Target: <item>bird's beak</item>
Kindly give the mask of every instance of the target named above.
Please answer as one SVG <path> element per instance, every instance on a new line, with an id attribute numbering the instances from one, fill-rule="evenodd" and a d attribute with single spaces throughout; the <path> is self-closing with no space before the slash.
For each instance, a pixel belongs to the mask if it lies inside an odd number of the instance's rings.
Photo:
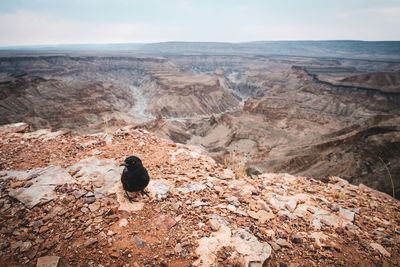
<path id="1" fill-rule="evenodd" d="M 118 166 L 126 166 L 126 163 L 123 163 Z"/>

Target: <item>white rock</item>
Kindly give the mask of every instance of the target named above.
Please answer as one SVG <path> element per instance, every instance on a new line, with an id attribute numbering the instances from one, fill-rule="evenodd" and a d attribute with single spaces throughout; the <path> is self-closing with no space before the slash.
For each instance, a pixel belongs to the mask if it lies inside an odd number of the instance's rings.
<path id="1" fill-rule="evenodd" d="M 341 225 L 342 221 L 337 215 L 333 214 L 329 211 L 321 209 L 316 209 L 314 214 L 312 215 L 313 217 L 313 224 L 316 228 L 320 228 L 321 226 L 321 224 L 326 224 L 325 225 L 337 227 Z"/>
<path id="2" fill-rule="evenodd" d="M 293 213 L 288 210 L 283 210 L 282 212 L 282 210 L 278 212 L 278 215 L 281 216 L 286 216 L 291 220 L 296 220 L 297 218 L 297 216 L 293 214 Z"/>
<path id="3" fill-rule="evenodd" d="M 236 211 L 236 207 L 230 204 L 227 206 L 227 208 L 228 210 L 234 212 Z"/>
<path id="4" fill-rule="evenodd" d="M 59 262 L 60 257 L 56 256 L 46 256 L 38 258 L 36 267 L 57 267 Z"/>
<path id="5" fill-rule="evenodd" d="M 69 168 L 69 172 L 74 174 L 75 179 L 81 182 L 90 182 L 93 184 L 96 197 L 101 197 L 115 192 L 115 184 L 119 183 L 123 167 L 119 167 L 119 163 L 112 159 L 106 159 L 100 160 L 95 157 L 91 157 L 82 160 L 75 164 Z"/>
<path id="6" fill-rule="evenodd" d="M 62 135 L 66 133 L 67 132 L 63 131 L 52 132 L 51 129 L 41 129 L 34 132 L 31 132 L 23 134 L 22 138 L 26 140 L 37 138 L 41 139 L 41 140 L 45 141 L 53 139 L 60 135 Z"/>
<path id="7" fill-rule="evenodd" d="M 154 195 L 160 195 L 162 196 L 168 193 L 168 191 L 174 188 L 168 185 L 167 186 L 168 181 L 151 181 L 149 187 L 149 189 L 150 193 L 154 193 Z"/>
<path id="8" fill-rule="evenodd" d="M 256 237 L 247 231 L 243 229 L 238 229 L 235 235 L 232 239 L 231 245 L 235 247 L 236 251 L 242 254 L 245 262 L 245 266 L 257 267 L 261 267 L 265 260 L 269 258 L 272 250 L 270 245 L 267 243 L 259 242 Z"/>
<path id="9" fill-rule="evenodd" d="M 12 172 L 9 174 L 17 174 L 21 180 L 29 178 L 33 176 L 36 178 L 31 179 L 32 185 L 26 188 L 22 187 L 14 189 L 10 189 L 9 195 L 23 203 L 26 207 L 31 208 L 35 206 L 40 203 L 45 203 L 57 197 L 55 190 L 57 185 L 61 185 L 67 183 L 72 183 L 75 181 L 73 179 L 67 171 L 61 167 L 53 165 L 45 168 L 38 168 L 30 171 L 24 172 Z"/>
<path id="10" fill-rule="evenodd" d="M 248 210 L 248 215 L 253 218 L 259 220 L 262 224 L 276 217 L 275 216 L 272 212 L 270 212 L 264 210 L 260 210 L 256 212 L 250 210 L 249 212 Z"/>
<path id="11" fill-rule="evenodd" d="M 0 126 L 0 132 L 5 133 L 13 133 L 24 132 L 29 130 L 29 126 L 27 123 L 23 122 L 18 122 L 20 123 L 9 124 Z"/>
<path id="12" fill-rule="evenodd" d="M 275 242 L 281 247 L 285 247 L 289 248 L 293 246 L 286 240 L 281 238 L 277 239 Z"/>
<path id="13" fill-rule="evenodd" d="M 114 138 L 113 135 L 108 135 L 110 134 L 106 135 L 105 140 L 106 145 L 111 145 Z"/>
<path id="14" fill-rule="evenodd" d="M 225 225 L 221 225 L 218 231 L 212 233 L 210 237 L 204 237 L 198 241 L 199 245 L 195 253 L 199 255 L 198 260 L 194 262 L 194 266 L 214 266 L 216 261 L 216 252 L 224 246 L 230 246 L 234 248 L 242 261 L 244 266 L 261 267 L 265 260 L 270 257 L 272 249 L 268 243 L 259 242 L 251 233 L 243 229 L 238 229 L 233 237 L 231 234 L 231 230 Z"/>
<path id="15" fill-rule="evenodd" d="M 314 232 L 309 235 L 310 237 L 315 239 L 316 244 L 321 247 L 325 246 L 329 239 L 329 237 L 322 232 Z"/>
<path id="16" fill-rule="evenodd" d="M 193 207 L 207 206 L 210 204 L 207 202 L 203 202 L 199 200 L 195 200 L 192 205 L 193 205 Z"/>
<path id="17" fill-rule="evenodd" d="M 217 219 L 210 219 L 208 223 L 209 223 L 210 226 L 213 231 L 218 231 L 218 228 L 219 230 L 221 224 L 220 223 Z"/>
<path id="18" fill-rule="evenodd" d="M 119 225 L 121 227 L 126 227 L 128 223 L 127 219 L 124 218 L 120 220 Z"/>
<path id="19" fill-rule="evenodd" d="M 353 221 L 354 221 L 355 212 L 353 212 L 347 209 L 341 208 L 339 208 L 339 215 L 343 218 L 347 220 L 352 222 Z"/>
<path id="20" fill-rule="evenodd" d="M 195 192 L 203 190 L 207 187 L 201 184 L 188 183 L 181 187 L 179 187 L 176 189 L 180 192 L 187 193 L 191 192 Z"/>
<path id="21" fill-rule="evenodd" d="M 219 230 L 219 231 L 212 233 L 210 237 L 206 237 L 202 238 L 198 241 L 199 246 L 197 247 L 196 252 L 199 256 L 198 260 L 194 262 L 194 266 L 202 266 L 206 267 L 214 265 L 216 261 L 216 257 L 215 252 L 223 246 L 228 246 L 231 241 L 231 230 L 226 226 L 222 225 Z"/>
<path id="22" fill-rule="evenodd" d="M 383 256 L 390 257 L 390 254 L 384 247 L 377 243 L 370 243 L 370 246 L 382 254 Z"/>

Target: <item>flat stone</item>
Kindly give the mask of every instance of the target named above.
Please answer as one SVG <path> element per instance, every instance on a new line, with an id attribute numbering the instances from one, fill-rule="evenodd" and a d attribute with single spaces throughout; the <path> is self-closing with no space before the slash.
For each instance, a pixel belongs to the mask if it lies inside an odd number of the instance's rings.
<path id="1" fill-rule="evenodd" d="M 281 245 L 280 247 L 276 242 L 272 241 L 269 241 L 269 243 L 274 251 L 277 251 L 281 249 Z"/>
<path id="2" fill-rule="evenodd" d="M 229 246 L 236 250 L 238 257 L 240 257 L 244 266 L 248 266 L 261 267 L 265 260 L 270 257 L 272 249 L 268 243 L 259 242 L 255 236 L 243 229 L 238 229 L 233 237 L 228 226 L 222 225 L 217 232 L 213 232 L 210 237 L 205 237 L 197 241 L 199 245 L 196 250 L 196 254 L 199 255 L 199 259 L 193 263 L 196 266 L 214 266 L 217 259 L 215 254 L 220 248 Z"/>
<path id="3" fill-rule="evenodd" d="M 280 247 L 282 247 L 291 248 L 292 246 L 289 242 L 284 239 L 280 238 L 275 241 Z"/>
<path id="4" fill-rule="evenodd" d="M 265 236 L 266 236 L 270 239 L 275 239 L 275 235 L 276 235 L 275 231 L 271 229 L 268 229 L 260 228 L 261 233 Z"/>
<path id="5" fill-rule="evenodd" d="M 126 227 L 128 223 L 127 219 L 124 218 L 120 220 L 119 225 L 121 227 Z"/>
<path id="6" fill-rule="evenodd" d="M 161 215 L 161 216 L 157 218 L 155 223 L 157 227 L 162 228 L 169 230 L 170 229 L 174 226 L 175 226 L 177 222 L 174 219 L 174 218 L 164 215 Z"/>
<path id="7" fill-rule="evenodd" d="M 249 216 L 260 221 L 262 224 L 276 217 L 275 216 L 272 212 L 269 212 L 264 210 L 260 210 L 256 212 L 253 211 L 249 211 L 247 212 Z"/>
<path id="8" fill-rule="evenodd" d="M 198 200 L 195 200 L 192 205 L 193 205 L 193 207 L 208 206 L 209 204 L 209 203 Z"/>
<path id="9" fill-rule="evenodd" d="M 48 231 L 49 229 L 50 228 L 46 225 L 42 227 L 41 227 L 39 231 L 39 233 L 44 233 Z"/>
<path id="10" fill-rule="evenodd" d="M 63 135 L 67 133 L 66 131 L 58 131 L 54 132 L 50 129 L 41 129 L 33 132 L 29 132 L 22 135 L 22 138 L 26 140 L 37 138 L 43 140 L 41 141 L 45 141 L 53 139 L 61 135 Z"/>
<path id="11" fill-rule="evenodd" d="M 133 237 L 133 241 L 139 249 L 143 249 L 145 247 L 146 243 L 146 241 L 145 240 L 141 238 L 136 235 Z"/>
<path id="12" fill-rule="evenodd" d="M 12 189 L 9 191 L 9 195 L 14 198 L 23 203 L 27 207 L 31 209 L 38 204 L 42 204 L 52 200 L 58 196 L 55 191 L 56 185 L 61 185 L 67 183 L 73 183 L 74 181 L 68 172 L 64 169 L 58 166 L 53 165 L 45 168 L 40 168 L 36 169 L 20 174 L 20 178 L 23 177 L 27 178 L 34 177 L 30 180 L 33 184 L 27 188 L 20 187 L 22 188 Z"/>
<path id="13" fill-rule="evenodd" d="M 210 219 L 208 223 L 209 223 L 210 226 L 213 231 L 218 231 L 218 230 L 220 227 L 220 222 L 216 219 Z"/>
<path id="14" fill-rule="evenodd" d="M 130 212 L 135 212 L 139 211 L 143 209 L 145 203 L 141 201 L 141 196 L 137 198 L 138 201 L 131 202 L 126 198 L 124 189 L 123 188 L 122 183 L 119 181 L 115 183 L 113 190 L 116 194 L 118 203 L 119 203 L 118 210 L 120 210 Z"/>
<path id="15" fill-rule="evenodd" d="M 327 205 L 330 210 L 335 211 L 333 212 L 339 211 L 339 207 L 333 205 L 329 203 L 328 205 Z"/>
<path id="16" fill-rule="evenodd" d="M 223 173 L 220 177 L 220 179 L 226 180 L 231 179 L 232 179 L 236 176 L 235 175 L 231 169 L 225 169 L 224 168 Z"/>
<path id="17" fill-rule="evenodd" d="M 110 257 L 114 259 L 118 259 L 120 256 L 121 255 L 117 252 L 112 252 L 110 255 Z"/>
<path id="18" fill-rule="evenodd" d="M 167 185 L 163 183 L 158 181 L 154 181 L 153 183 L 152 181 L 150 187 L 149 185 L 150 191 L 154 191 L 155 195 L 164 195 L 168 193 L 168 191 L 172 189 L 172 187 Z"/>
<path id="19" fill-rule="evenodd" d="M 81 212 L 86 213 L 90 210 L 89 209 L 85 207 L 82 207 L 81 210 Z"/>
<path id="20" fill-rule="evenodd" d="M 232 212 L 236 212 L 236 207 L 230 204 L 227 206 L 227 210 L 228 210 Z"/>
<path id="21" fill-rule="evenodd" d="M 95 202 L 97 200 L 93 197 L 89 197 L 91 198 L 85 198 L 85 203 L 87 204 L 91 204 Z"/>
<path id="22" fill-rule="evenodd" d="M 299 204 L 293 213 L 297 216 L 302 217 L 310 217 L 312 213 L 313 215 L 318 209 L 318 208 L 305 204 Z"/>
<path id="23" fill-rule="evenodd" d="M 31 187 L 27 189 L 26 188 L 22 188 L 14 189 L 10 190 L 9 195 L 14 198 L 23 203 L 26 207 L 31 209 L 35 206 L 40 203 L 42 204 L 48 202 L 52 200 L 57 196 L 54 190 L 55 190 L 56 186 L 34 186 L 36 187 Z"/>
<path id="24" fill-rule="evenodd" d="M 10 249 L 13 251 L 15 251 L 22 246 L 22 243 L 24 242 L 20 241 L 12 241 L 10 244 Z"/>
<path id="25" fill-rule="evenodd" d="M 286 216 L 291 220 L 296 220 L 297 218 L 297 216 L 290 211 L 288 210 L 282 210 L 278 212 L 278 216 Z"/>
<path id="26" fill-rule="evenodd" d="M 239 202 L 237 197 L 233 196 L 229 196 L 226 200 L 231 204 L 237 207 L 240 206 L 241 203 Z"/>
<path id="27" fill-rule="evenodd" d="M 195 251 L 198 256 L 199 254 L 199 259 L 193 264 L 196 266 L 211 266 L 215 265 L 216 259 L 215 252 L 220 248 L 224 246 L 229 246 L 231 241 L 231 230 L 226 226 L 222 225 L 218 231 L 212 233 L 210 237 L 205 237 L 201 238 L 198 242 L 198 246 Z"/>
<path id="28" fill-rule="evenodd" d="M 68 239 L 72 237 L 74 233 L 75 232 L 71 232 L 67 233 L 64 237 L 64 239 Z"/>
<path id="29" fill-rule="evenodd" d="M 56 256 L 46 256 L 38 258 L 36 267 L 57 267 L 59 262 L 60 257 Z"/>
<path id="30" fill-rule="evenodd" d="M 377 243 L 370 243 L 370 246 L 374 249 L 382 254 L 383 256 L 390 257 L 391 254 L 381 245 Z"/>
<path id="31" fill-rule="evenodd" d="M 87 193 L 87 191 L 82 189 L 78 189 L 80 190 L 74 190 L 72 193 L 73 196 L 77 199 L 83 196 Z"/>
<path id="32" fill-rule="evenodd" d="M 280 210 L 286 209 L 292 212 L 295 210 L 299 201 L 304 201 L 309 199 L 310 197 L 309 196 L 304 194 L 300 194 L 292 196 L 282 196 L 274 193 L 270 193 L 266 196 L 269 202 L 275 209 Z"/>
<path id="33" fill-rule="evenodd" d="M 20 123 L 16 123 L 4 125 L 0 126 L 0 132 L 3 133 L 21 133 L 29 131 L 29 126 L 27 123 L 23 122 L 18 122 Z"/>
<path id="34" fill-rule="evenodd" d="M 319 247 L 323 247 L 327 246 L 327 242 L 329 241 L 329 237 L 322 232 L 314 232 L 309 235 L 309 237 L 314 238 L 316 243 Z"/>
<path id="35" fill-rule="evenodd" d="M 312 215 L 313 219 L 313 225 L 317 228 L 321 228 L 322 224 L 329 225 L 327 226 L 332 226 L 336 227 L 340 226 L 341 219 L 336 215 L 326 210 L 320 209 L 316 209 L 314 214 Z"/>
<path id="36" fill-rule="evenodd" d="M 89 208 L 91 212 L 95 212 L 96 211 L 100 208 L 100 204 L 97 202 L 94 203 L 89 205 Z"/>
<path id="37" fill-rule="evenodd" d="M 96 197 L 100 197 L 105 196 L 116 191 L 114 189 L 115 184 L 120 182 L 120 180 L 122 169 L 117 162 L 113 159 L 104 159 L 100 160 L 94 156 L 82 160 L 72 166 L 68 170 L 69 172 L 74 174 L 75 179 L 82 182 L 90 182 L 93 186 L 94 193 Z"/>
<path id="38" fill-rule="evenodd" d="M 217 214 L 212 214 L 212 215 L 208 217 L 211 219 L 217 220 L 221 225 L 229 226 L 228 225 L 228 224 L 226 220 L 224 219 L 225 218 Z"/>
<path id="39" fill-rule="evenodd" d="M 340 216 L 345 219 L 351 222 L 355 221 L 354 220 L 355 212 L 351 211 L 347 209 L 341 208 L 339 208 L 339 216 Z"/>
<path id="40" fill-rule="evenodd" d="M 207 187 L 201 184 L 188 183 L 181 187 L 177 188 L 177 190 L 181 192 L 185 192 L 187 193 L 200 191 L 205 189 Z"/>
<path id="41" fill-rule="evenodd" d="M 174 249 L 174 251 L 176 254 L 180 254 L 182 251 L 182 247 L 180 243 L 177 243 Z"/>
<path id="42" fill-rule="evenodd" d="M 106 145 L 111 145 L 114 138 L 114 136 L 109 134 L 107 136 L 106 134 L 105 141 Z"/>
<path id="43" fill-rule="evenodd" d="M 102 231 L 101 231 L 98 236 L 99 236 L 101 240 L 102 240 L 107 238 L 107 235 Z"/>
<path id="44" fill-rule="evenodd" d="M 116 233 L 112 232 L 114 231 L 108 230 L 107 235 L 110 236 L 114 235 Z"/>
<path id="45" fill-rule="evenodd" d="M 44 225 L 42 224 L 44 224 L 42 220 L 37 220 L 39 221 L 34 221 L 32 224 L 32 225 L 34 228 L 38 228 L 42 226 Z"/>
<path id="46" fill-rule="evenodd" d="M 32 243 L 30 241 L 26 241 L 25 243 L 24 241 L 20 247 L 20 252 L 25 252 L 29 250 L 32 246 Z"/>
<path id="47" fill-rule="evenodd" d="M 238 229 L 232 240 L 231 244 L 235 247 L 236 251 L 242 254 L 245 262 L 245 266 L 257 267 L 261 267 L 266 259 L 270 257 L 272 251 L 271 246 L 267 243 L 259 242 L 256 237 L 249 232 L 243 229 Z"/>
<path id="48" fill-rule="evenodd" d="M 53 241 L 49 240 L 46 240 L 48 241 L 45 241 L 43 245 L 46 249 L 50 249 L 54 247 L 56 245 L 56 241 L 52 240 Z"/>

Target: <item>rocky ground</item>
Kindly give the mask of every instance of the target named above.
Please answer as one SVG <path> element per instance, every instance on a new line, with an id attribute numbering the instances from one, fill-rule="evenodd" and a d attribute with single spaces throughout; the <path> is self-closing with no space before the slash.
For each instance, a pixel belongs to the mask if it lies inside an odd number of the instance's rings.
<path id="1" fill-rule="evenodd" d="M 234 173 L 193 148 L 163 140 L 144 130 L 126 127 L 113 132 L 71 137 L 70 133 L 45 130 L 29 132 L 25 123 L 0 127 L 0 152 L 0 266 L 212 266 L 381 266 L 400 265 L 400 203 L 389 196 L 362 185 L 356 187 L 337 177 L 331 177 L 329 183 L 283 174 L 266 173 L 248 177 L 239 172 Z M 133 153 L 141 158 L 151 177 L 149 198 L 137 197 L 137 202 L 130 203 L 124 196 L 119 180 L 122 169 L 118 164 Z"/>

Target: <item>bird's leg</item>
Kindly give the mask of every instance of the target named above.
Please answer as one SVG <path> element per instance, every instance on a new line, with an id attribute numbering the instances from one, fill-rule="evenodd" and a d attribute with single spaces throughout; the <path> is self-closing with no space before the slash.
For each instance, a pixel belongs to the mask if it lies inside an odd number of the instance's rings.
<path id="1" fill-rule="evenodd" d="M 144 190 L 141 190 L 142 196 L 143 198 L 146 194 L 147 197 L 149 197 L 149 192 L 148 192 L 143 189 Z"/>
<path id="2" fill-rule="evenodd" d="M 131 202 L 136 201 L 136 200 L 129 196 L 126 190 L 125 189 L 125 194 L 129 201 Z"/>

